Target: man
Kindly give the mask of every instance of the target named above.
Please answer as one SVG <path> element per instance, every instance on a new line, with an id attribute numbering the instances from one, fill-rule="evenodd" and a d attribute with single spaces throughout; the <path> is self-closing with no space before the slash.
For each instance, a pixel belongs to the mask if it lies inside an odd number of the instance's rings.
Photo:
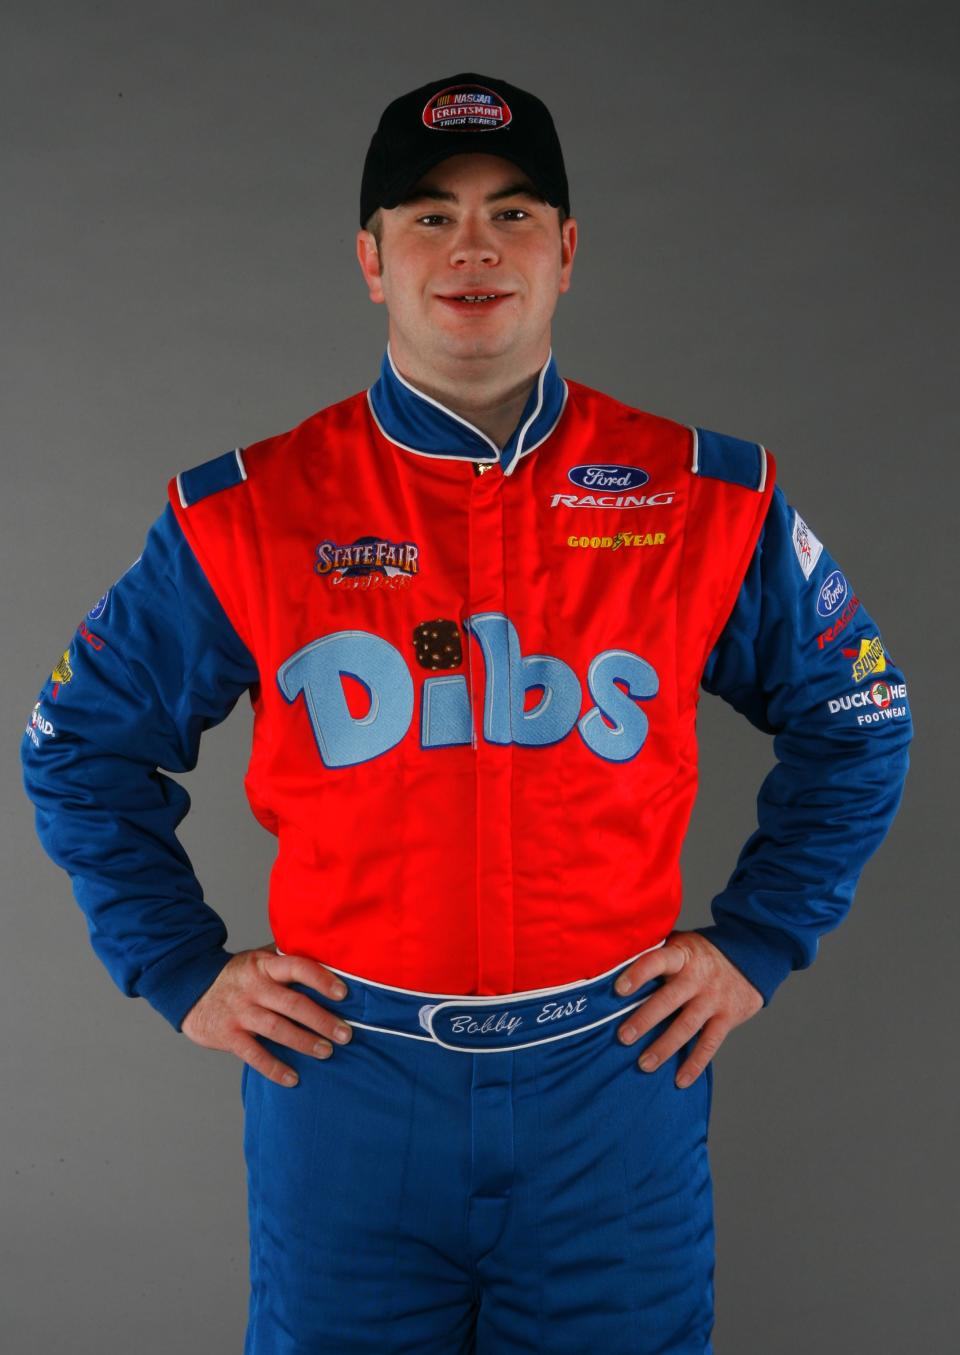
<path id="1" fill-rule="evenodd" d="M 386 305 L 390 346 L 375 385 L 278 436 L 179 474 L 141 557 L 91 610 L 44 688 L 24 740 L 25 775 L 45 847 L 70 872 L 95 948 L 125 993 L 144 996 L 192 1041 L 242 1058 L 252 1251 L 247 1355 L 299 1352 L 674 1352 L 709 1352 L 713 1313 L 713 1223 L 707 1145 L 713 1057 L 728 1032 L 761 1009 L 790 970 L 811 964 L 821 935 L 843 920 L 862 866 L 884 835 L 900 799 L 911 726 L 903 678 L 845 575 L 774 484 L 774 461 L 762 446 L 637 411 L 559 376 L 551 351 L 551 314 L 570 284 L 578 236 L 554 124 L 538 99 L 502 81 L 466 72 L 403 95 L 385 110 L 364 165 L 357 256 L 372 302 Z M 247 788 L 254 815 L 280 838 L 269 903 L 274 944 L 233 955 L 174 834 L 189 799 L 162 771 L 193 767 L 201 735 L 247 690 L 257 716 Z M 774 738 L 779 761 L 759 792 L 760 821 L 706 927 L 680 933 L 678 857 L 696 787 L 695 717 L 700 686 L 723 697 Z"/>

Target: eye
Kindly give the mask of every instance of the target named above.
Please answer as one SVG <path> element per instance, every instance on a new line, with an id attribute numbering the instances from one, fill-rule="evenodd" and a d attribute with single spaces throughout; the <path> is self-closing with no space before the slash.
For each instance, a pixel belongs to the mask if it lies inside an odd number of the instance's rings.
<path id="1" fill-rule="evenodd" d="M 528 218 L 529 214 L 525 209 L 515 208 L 511 208 L 503 210 L 499 215 L 500 217 L 512 220 L 522 220 Z"/>
<path id="2" fill-rule="evenodd" d="M 418 224 L 422 224 L 428 226 L 433 226 L 444 223 L 448 220 L 443 214 L 433 213 L 421 216 L 416 219 Z"/>

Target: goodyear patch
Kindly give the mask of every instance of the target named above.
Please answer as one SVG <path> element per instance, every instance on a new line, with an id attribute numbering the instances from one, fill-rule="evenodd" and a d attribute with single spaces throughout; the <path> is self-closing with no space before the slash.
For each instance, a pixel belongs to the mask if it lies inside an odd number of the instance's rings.
<path id="1" fill-rule="evenodd" d="M 567 539 L 567 546 L 584 549 L 610 549 L 615 551 L 623 548 L 654 547 L 666 544 L 667 534 L 663 532 L 637 532 L 623 531 L 612 535 L 570 535 Z"/>

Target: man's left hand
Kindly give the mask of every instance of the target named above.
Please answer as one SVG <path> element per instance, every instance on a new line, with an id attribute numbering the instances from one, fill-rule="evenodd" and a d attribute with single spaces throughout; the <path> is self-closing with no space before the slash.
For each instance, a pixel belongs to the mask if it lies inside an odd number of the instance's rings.
<path id="1" fill-rule="evenodd" d="M 630 1045 L 674 1011 L 683 1008 L 665 1031 L 645 1051 L 638 1063 L 643 1071 L 652 1072 L 700 1032 L 692 1051 L 677 1073 L 676 1086 L 683 1088 L 695 1081 L 714 1056 L 728 1033 L 763 1008 L 763 996 L 717 948 L 698 932 L 672 932 L 663 946 L 640 957 L 619 976 L 615 985 L 617 993 L 634 992 L 654 977 L 667 976 L 664 984 L 628 1016 L 617 1032 L 623 1042 Z"/>

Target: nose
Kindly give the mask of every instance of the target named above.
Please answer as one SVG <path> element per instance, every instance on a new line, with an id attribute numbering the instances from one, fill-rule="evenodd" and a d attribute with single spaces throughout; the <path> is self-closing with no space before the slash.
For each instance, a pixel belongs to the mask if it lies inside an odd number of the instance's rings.
<path id="1" fill-rule="evenodd" d="M 492 266 L 499 263 L 499 252 L 494 239 L 485 223 L 464 218 L 458 231 L 451 250 L 450 262 L 453 267 L 464 268 L 473 265 Z"/>

